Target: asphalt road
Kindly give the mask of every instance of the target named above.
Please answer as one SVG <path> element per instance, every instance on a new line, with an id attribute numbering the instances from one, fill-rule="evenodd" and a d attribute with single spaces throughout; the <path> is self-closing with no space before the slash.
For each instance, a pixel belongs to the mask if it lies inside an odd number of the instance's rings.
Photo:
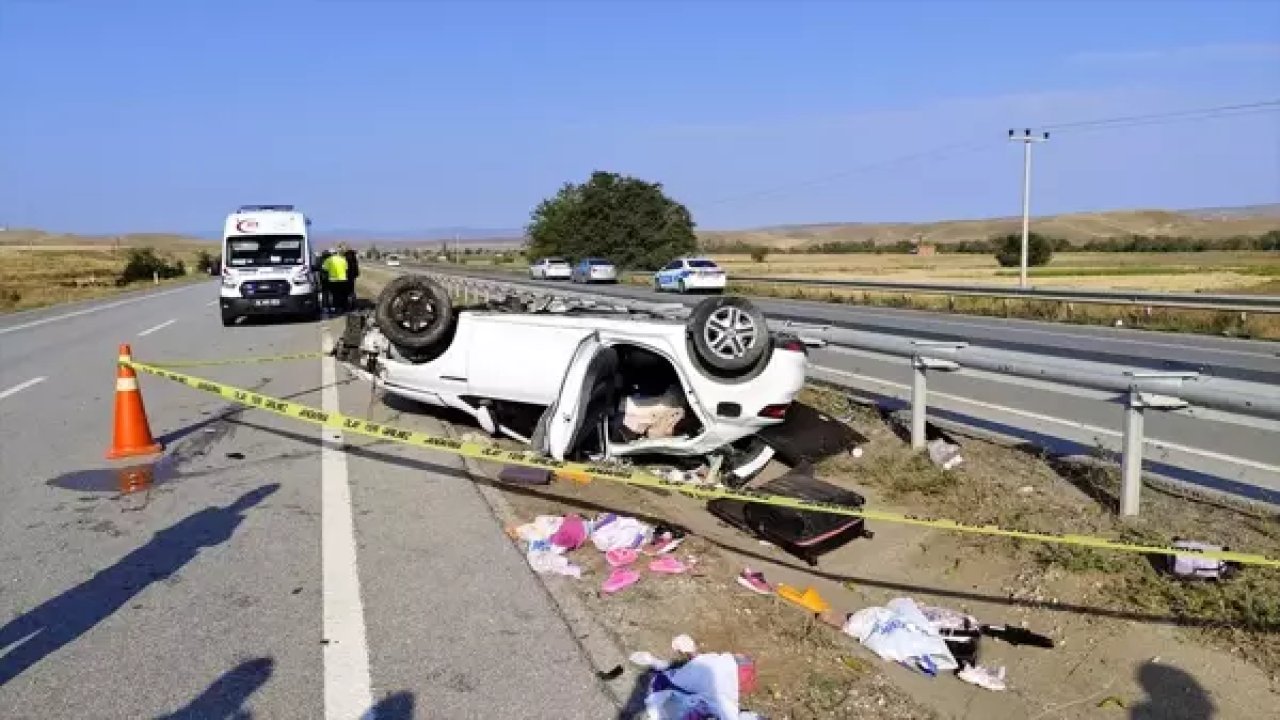
<path id="1" fill-rule="evenodd" d="M 1280 344 L 1209 336 L 978 317 L 916 311 L 758 298 L 756 302 L 769 317 L 899 335 L 918 339 L 960 341 L 1051 358 L 1066 358 L 1162 370 L 1194 369 L 1200 373 L 1255 383 L 1259 390 L 1280 388 Z M 934 373 L 929 379 L 930 407 L 933 418 L 1031 442 L 1066 454 L 1089 454 L 1100 448 L 1120 448 L 1124 411 L 1111 394 L 1083 390 L 1071 392 L 1028 380 L 1013 382 L 976 373 L 953 375 Z M 1280 446 L 1274 442 L 1280 423 L 1265 420 L 1248 426 L 1225 422 L 1208 412 L 1195 417 L 1150 411 L 1146 419 L 1148 471 L 1203 487 L 1280 503 Z M 844 381 L 872 394 L 901 401 L 910 397 L 911 370 L 907 361 L 842 351 L 830 348 L 811 353 L 813 375 Z M 657 293 L 648 288 L 624 285 L 577 285 L 564 282 L 531 280 L 526 276 L 482 270 L 430 267 L 437 271 L 656 302 L 698 303 L 700 297 Z M 1069 418 L 1071 422 L 1056 422 L 1052 418 Z M 1244 458 L 1244 464 L 1223 458 Z"/>
<path id="2" fill-rule="evenodd" d="M 240 409 L 160 378 L 141 377 L 151 428 L 167 447 L 150 492 L 119 495 L 116 470 L 141 463 L 108 463 L 117 344 L 129 341 L 138 360 L 220 358 L 320 350 L 325 323 L 259 323 L 231 328 L 220 327 L 212 282 L 0 318 L 0 653 L 0 715 L 6 718 L 91 717 L 104 719 L 174 717 L 356 718 L 374 708 L 382 718 L 611 717 L 616 712 L 574 636 L 455 458 L 397 447 Z M 195 374 L 311 405 L 388 419 L 395 410 L 370 400 L 369 389 L 326 359 L 193 369 Z M 396 420 L 409 428 L 440 429 L 430 417 L 410 412 Z"/>

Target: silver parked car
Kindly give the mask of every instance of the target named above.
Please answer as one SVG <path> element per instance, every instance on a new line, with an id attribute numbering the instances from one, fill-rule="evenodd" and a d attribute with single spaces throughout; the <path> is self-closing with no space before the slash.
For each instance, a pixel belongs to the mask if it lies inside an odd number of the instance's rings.
<path id="1" fill-rule="evenodd" d="M 577 263 L 572 270 L 571 281 L 577 283 L 591 283 L 595 282 L 614 283 L 618 281 L 617 269 L 614 264 L 607 260 L 599 258 L 584 258 Z"/>

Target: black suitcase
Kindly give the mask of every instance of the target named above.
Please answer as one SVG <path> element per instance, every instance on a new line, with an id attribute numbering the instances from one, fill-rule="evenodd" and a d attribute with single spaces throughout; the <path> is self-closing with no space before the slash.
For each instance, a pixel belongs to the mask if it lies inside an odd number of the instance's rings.
<path id="1" fill-rule="evenodd" d="M 859 538 L 874 536 L 866 529 L 863 518 L 815 511 L 806 511 L 729 499 L 715 499 L 706 505 L 712 514 L 733 526 L 773 543 L 811 566 L 816 566 L 818 557 Z M 865 499 L 858 493 L 831 485 L 812 476 L 805 466 L 752 489 L 761 493 L 858 508 L 865 504 Z"/>
<path id="2" fill-rule="evenodd" d="M 815 463 L 865 443 L 868 439 L 848 425 L 806 404 L 797 402 L 789 407 L 782 423 L 763 429 L 756 435 L 774 449 L 779 460 L 793 467 L 805 462 Z"/>

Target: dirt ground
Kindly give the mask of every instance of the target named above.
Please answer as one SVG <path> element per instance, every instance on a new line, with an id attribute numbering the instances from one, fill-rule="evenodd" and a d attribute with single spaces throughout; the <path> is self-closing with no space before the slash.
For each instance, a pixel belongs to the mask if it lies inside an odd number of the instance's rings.
<path id="1" fill-rule="evenodd" d="M 687 632 L 706 650 L 746 653 L 758 664 L 759 688 L 742 705 L 774 719 L 863 718 L 1256 718 L 1269 716 L 1280 697 L 1280 572 L 1247 567 L 1235 580 L 1219 584 L 1184 583 L 1163 578 L 1144 557 L 977 537 L 874 522 L 875 538 L 857 540 L 823 557 L 816 568 L 715 520 L 697 500 L 598 482 L 503 490 L 520 522 L 545 514 L 616 512 L 685 527 L 692 535 L 676 553 L 696 560 L 696 575 L 666 576 L 645 572 L 639 583 L 610 597 L 598 591 L 608 567 L 590 544 L 570 556 L 585 569 L 582 579 L 548 578 L 574 589 L 627 653 L 643 649 L 669 658 L 671 637 Z M 945 474 L 908 450 L 882 417 L 821 391 L 806 399 L 846 420 L 869 438 L 861 458 L 841 457 L 820 465 L 819 477 L 863 493 L 872 508 L 943 514 L 959 520 L 996 522 L 1006 527 L 1087 533 L 1148 542 L 1182 534 L 1274 556 L 1280 554 L 1280 524 L 1273 515 L 1208 499 L 1177 497 L 1150 488 L 1145 494 L 1142 521 L 1120 522 L 1112 509 L 1112 473 L 1056 463 L 1022 450 L 959 437 L 965 463 Z M 967 612 L 990 624 L 1020 625 L 1055 638 L 1055 649 L 1015 647 L 989 637 L 982 640 L 979 663 L 1007 668 L 1008 691 L 993 693 L 944 674 L 934 679 L 883 661 L 850 638 L 780 598 L 758 596 L 738 587 L 733 578 L 745 566 L 763 571 L 771 583 L 814 588 L 832 605 L 835 617 L 900 596 Z"/>

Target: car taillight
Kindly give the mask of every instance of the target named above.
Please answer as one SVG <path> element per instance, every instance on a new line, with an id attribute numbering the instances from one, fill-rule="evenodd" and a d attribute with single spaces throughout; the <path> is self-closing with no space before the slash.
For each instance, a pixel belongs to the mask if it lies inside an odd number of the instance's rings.
<path id="1" fill-rule="evenodd" d="M 790 405 L 789 404 L 774 404 L 765 406 L 757 415 L 760 417 L 775 419 L 784 419 Z"/>

